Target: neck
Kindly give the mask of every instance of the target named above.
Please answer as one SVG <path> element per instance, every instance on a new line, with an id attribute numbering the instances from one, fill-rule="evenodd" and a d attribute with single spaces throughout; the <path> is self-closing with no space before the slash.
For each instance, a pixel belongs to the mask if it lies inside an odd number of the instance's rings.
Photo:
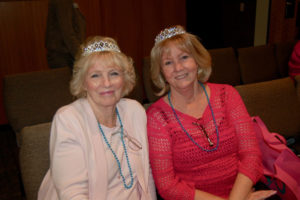
<path id="1" fill-rule="evenodd" d="M 187 105 L 192 103 L 198 100 L 198 99 L 201 95 L 203 93 L 203 89 L 202 88 L 199 84 L 198 82 L 190 88 L 182 90 L 176 90 L 171 88 L 171 92 L 170 97 L 173 103 L 174 102 L 176 104 L 183 105 Z"/>
<path id="2" fill-rule="evenodd" d="M 99 111 L 95 113 L 97 119 L 99 123 L 107 127 L 110 127 L 111 128 L 116 126 L 117 115 L 116 114 L 115 107 L 114 109 L 106 110 L 101 110 L 103 111 L 99 110 Z"/>
<path id="3" fill-rule="evenodd" d="M 116 105 L 110 106 L 104 107 L 106 106 L 99 106 L 97 105 L 92 101 L 88 98 L 87 97 L 89 104 L 90 104 L 98 122 L 103 125 L 111 128 L 116 126 L 117 115 L 116 112 Z"/>

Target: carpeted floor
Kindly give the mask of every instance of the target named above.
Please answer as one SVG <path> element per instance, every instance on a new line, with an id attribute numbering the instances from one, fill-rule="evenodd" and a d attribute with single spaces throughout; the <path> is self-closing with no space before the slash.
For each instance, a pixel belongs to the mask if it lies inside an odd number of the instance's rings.
<path id="1" fill-rule="evenodd" d="M 14 133 L 9 125 L 0 125 L 0 200 L 23 200 L 24 193 L 20 179 L 20 174 L 18 164 L 18 150 Z"/>

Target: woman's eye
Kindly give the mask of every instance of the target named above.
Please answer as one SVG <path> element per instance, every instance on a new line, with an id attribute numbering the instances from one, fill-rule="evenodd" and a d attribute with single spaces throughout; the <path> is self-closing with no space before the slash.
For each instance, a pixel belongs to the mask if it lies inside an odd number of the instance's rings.
<path id="1" fill-rule="evenodd" d="M 118 76 L 120 73 L 116 71 L 112 72 L 109 74 L 112 76 Z"/>
<path id="2" fill-rule="evenodd" d="M 169 61 L 166 61 L 165 60 L 164 65 L 169 65 L 173 62 Z"/>
<path id="3" fill-rule="evenodd" d="M 180 58 L 185 59 L 189 58 L 189 55 L 184 55 Z"/>
<path id="4" fill-rule="evenodd" d="M 100 76 L 97 74 L 93 74 L 92 73 L 91 78 L 96 78 Z"/>

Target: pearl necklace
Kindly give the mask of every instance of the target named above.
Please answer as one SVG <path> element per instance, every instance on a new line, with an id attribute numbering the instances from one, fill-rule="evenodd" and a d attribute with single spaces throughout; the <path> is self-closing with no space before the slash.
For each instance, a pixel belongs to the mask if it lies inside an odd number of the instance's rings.
<path id="1" fill-rule="evenodd" d="M 168 100 L 173 112 L 176 119 L 181 128 L 186 134 L 193 143 L 198 147 L 204 151 L 209 152 L 217 150 L 219 145 L 219 132 L 218 128 L 214 115 L 212 107 L 210 103 L 208 95 L 204 86 L 200 81 L 199 83 L 203 89 L 205 93 L 207 101 L 208 101 L 209 108 L 210 108 L 213 120 L 216 130 L 217 138 L 217 142 L 216 146 L 212 149 L 206 149 L 204 148 L 194 140 L 191 136 L 183 126 L 171 102 L 170 93 L 170 91 L 169 90 L 168 96 Z M 201 129 L 203 130 L 204 134 L 206 137 L 209 143 L 209 146 L 213 146 L 214 145 L 211 141 L 203 126 L 201 124 Z"/>
<path id="2" fill-rule="evenodd" d="M 109 143 L 99 122 L 98 120 L 98 126 L 103 137 L 105 142 L 112 153 L 118 165 L 119 171 L 122 178 L 122 179 L 125 189 L 130 189 L 133 185 L 133 175 L 127 151 L 124 141 L 124 135 L 123 126 L 120 115 L 119 114 L 118 110 L 116 107 L 116 112 L 121 128 L 121 139 L 124 150 L 125 155 L 127 163 L 129 169 L 130 177 L 130 183 L 128 186 L 126 183 L 125 178 L 122 171 L 121 166 L 121 164 L 116 154 Z"/>

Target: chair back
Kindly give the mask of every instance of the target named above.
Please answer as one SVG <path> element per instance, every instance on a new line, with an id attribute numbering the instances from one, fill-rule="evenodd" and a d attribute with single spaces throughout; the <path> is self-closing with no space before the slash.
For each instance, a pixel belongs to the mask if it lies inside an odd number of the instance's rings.
<path id="1" fill-rule="evenodd" d="M 58 108 L 71 102 L 73 98 L 69 90 L 69 83 L 71 76 L 71 70 L 68 68 L 60 68 L 58 69 L 54 69 L 43 71 L 29 72 L 20 74 L 8 75 L 4 77 L 4 105 L 8 121 L 16 134 L 18 145 L 20 145 L 20 139 L 19 134 L 23 127 L 52 121 L 53 116 Z"/>
<path id="2" fill-rule="evenodd" d="M 286 137 L 293 137 L 299 135 L 300 131 L 300 101 L 298 101 L 297 92 L 296 88 L 292 79 L 288 77 L 279 79 L 257 83 L 247 84 L 234 87 L 238 90 L 238 91 L 241 96 L 250 115 L 251 116 L 259 116 L 264 122 L 270 131 L 271 132 L 276 132 Z"/>
<path id="3" fill-rule="evenodd" d="M 275 56 L 274 49 L 274 45 L 263 45 L 261 46 L 239 48 L 237 49 L 242 81 L 245 84 L 254 83 L 271 80 L 275 79 L 280 78 L 278 67 Z"/>
<path id="4" fill-rule="evenodd" d="M 212 58 L 212 73 L 209 79 L 209 82 L 218 83 L 229 84 L 234 86 L 236 85 L 240 85 L 241 83 L 241 78 L 240 69 L 237 57 L 235 52 L 233 48 L 231 47 L 227 47 L 229 48 L 224 48 L 214 49 L 208 50 Z"/>

